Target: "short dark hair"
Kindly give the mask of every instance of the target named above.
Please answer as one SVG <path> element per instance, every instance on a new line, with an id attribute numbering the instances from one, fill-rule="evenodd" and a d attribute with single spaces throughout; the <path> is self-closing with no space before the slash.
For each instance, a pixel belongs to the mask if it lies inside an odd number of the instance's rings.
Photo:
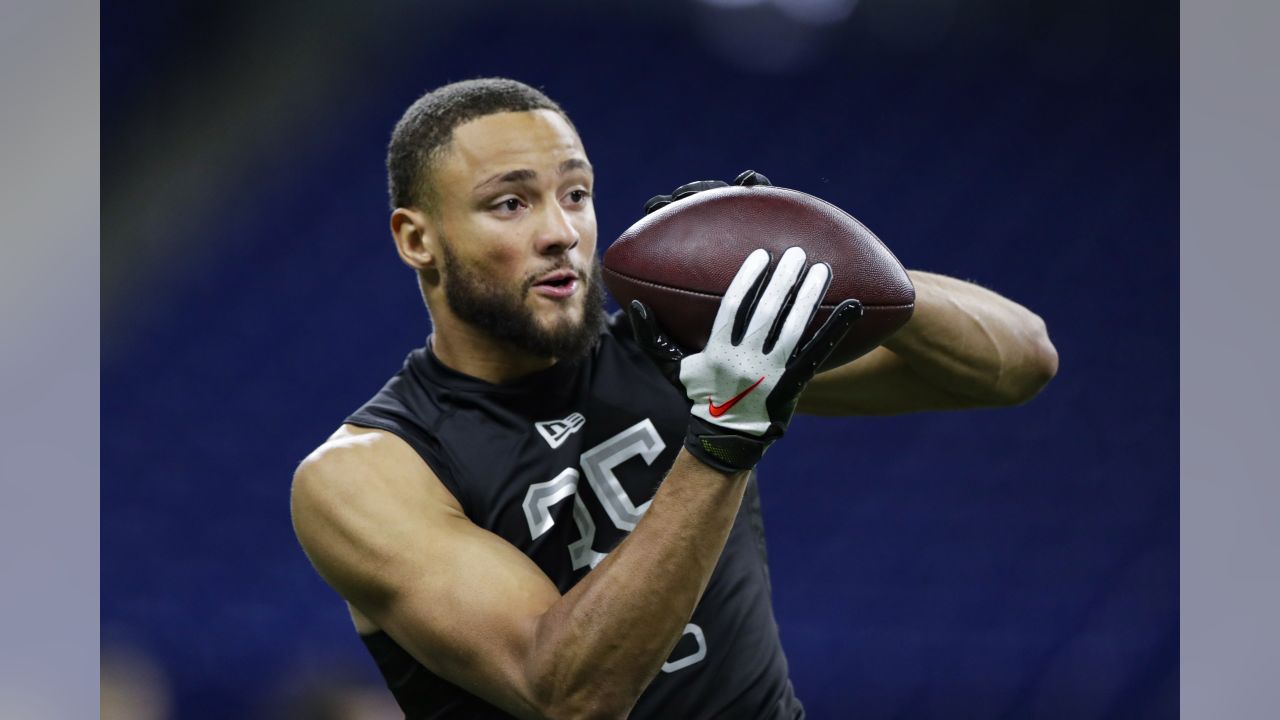
<path id="1" fill-rule="evenodd" d="M 455 128 L 469 121 L 486 115 L 504 112 L 521 112 L 541 109 L 550 110 L 562 116 L 572 127 L 572 123 L 559 105 L 538 90 L 518 81 L 504 78 L 479 78 L 448 84 L 423 95 L 407 109 L 393 130 L 387 153 L 388 188 L 391 208 L 427 205 L 433 195 L 429 181 L 431 167 L 441 151 L 450 141 Z"/>

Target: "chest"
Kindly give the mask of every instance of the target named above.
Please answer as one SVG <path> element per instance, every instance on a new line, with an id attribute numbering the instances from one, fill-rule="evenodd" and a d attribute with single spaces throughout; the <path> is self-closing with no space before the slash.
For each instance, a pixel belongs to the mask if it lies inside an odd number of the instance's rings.
<path id="1" fill-rule="evenodd" d="M 682 446 L 689 412 L 681 394 L 648 365 L 603 364 L 565 388 L 548 388 L 539 402 L 519 402 L 481 408 L 460 419 L 458 428 L 474 440 L 465 444 L 469 457 L 459 458 L 467 494 L 464 505 L 473 522 L 504 538 L 534 560 L 563 592 L 573 585 L 636 527 Z"/>

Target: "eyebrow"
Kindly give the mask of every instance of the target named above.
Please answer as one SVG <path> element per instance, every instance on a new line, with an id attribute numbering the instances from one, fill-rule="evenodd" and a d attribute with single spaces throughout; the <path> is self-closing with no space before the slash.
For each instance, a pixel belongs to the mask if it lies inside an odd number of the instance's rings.
<path id="1" fill-rule="evenodd" d="M 537 179 L 537 173 L 529 169 L 518 169 L 494 176 L 478 184 L 474 190 L 478 190 L 490 184 L 517 183 L 531 181 Z M 558 173 L 562 175 L 573 170 L 584 170 L 588 172 L 592 172 L 592 166 L 583 158 L 571 158 L 562 162 L 558 168 Z"/>

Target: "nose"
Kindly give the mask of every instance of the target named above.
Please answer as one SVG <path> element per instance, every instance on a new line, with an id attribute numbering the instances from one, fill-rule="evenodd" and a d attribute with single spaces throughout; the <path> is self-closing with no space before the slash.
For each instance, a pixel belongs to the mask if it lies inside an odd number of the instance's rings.
<path id="1" fill-rule="evenodd" d="M 543 220 L 539 226 L 535 240 L 536 251 L 540 254 L 559 254 L 569 251 L 578 245 L 580 241 L 580 234 L 572 222 L 570 216 L 560 204 L 554 203 L 544 203 Z"/>

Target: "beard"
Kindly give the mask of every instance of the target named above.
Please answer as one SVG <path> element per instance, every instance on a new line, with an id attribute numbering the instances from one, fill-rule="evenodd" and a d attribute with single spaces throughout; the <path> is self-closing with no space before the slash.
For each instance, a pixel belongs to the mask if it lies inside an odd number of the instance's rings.
<path id="1" fill-rule="evenodd" d="M 516 290 L 498 285 L 458 260 L 452 253 L 447 242 L 441 241 L 442 261 L 445 274 L 444 290 L 446 303 L 458 318 L 486 332 L 493 337 L 537 357 L 554 357 L 560 360 L 574 360 L 586 355 L 594 346 L 605 324 L 603 285 L 600 264 L 593 255 L 590 272 L 584 272 L 566 261 L 525 279 Z M 567 318 L 559 318 L 549 327 L 543 327 L 525 301 L 536 279 L 550 271 L 563 268 L 573 269 L 577 274 L 580 291 L 585 279 L 585 296 L 582 301 L 582 320 L 575 322 Z"/>

